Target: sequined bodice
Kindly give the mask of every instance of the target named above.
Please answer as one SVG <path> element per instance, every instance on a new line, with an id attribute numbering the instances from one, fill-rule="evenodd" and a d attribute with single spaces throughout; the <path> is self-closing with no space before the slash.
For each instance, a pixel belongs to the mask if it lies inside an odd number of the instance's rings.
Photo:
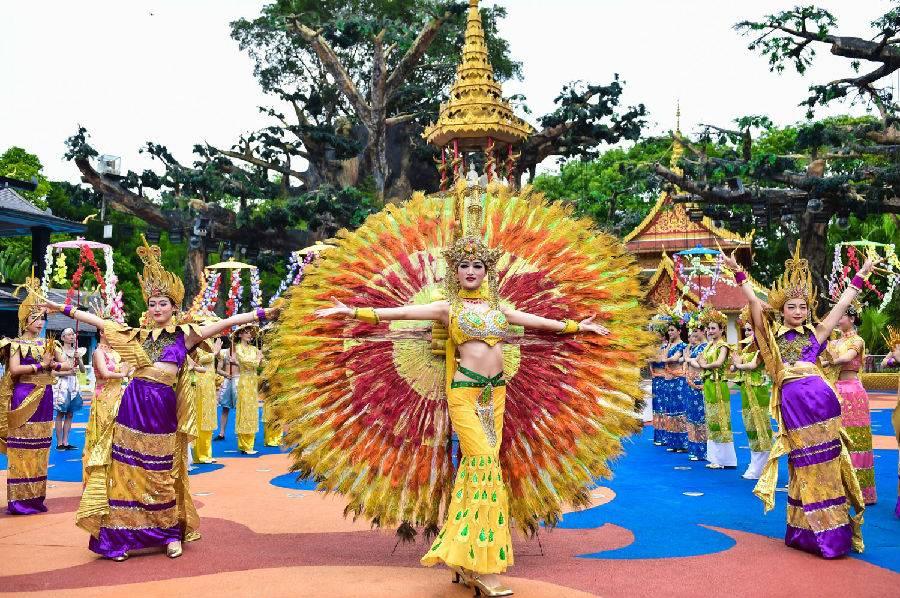
<path id="1" fill-rule="evenodd" d="M 259 361 L 259 356 L 256 347 L 252 345 L 245 345 L 240 343 L 236 345 L 235 353 L 241 372 L 256 372 Z"/>
<path id="2" fill-rule="evenodd" d="M 864 340 L 857 334 L 853 334 L 848 336 L 844 336 L 833 342 L 829 348 L 829 352 L 835 357 L 839 357 L 852 350 L 856 350 L 857 354 L 852 360 L 838 366 L 840 371 L 860 372 L 864 353 Z"/>
<path id="3" fill-rule="evenodd" d="M 508 333 L 509 325 L 505 316 L 499 309 L 490 309 L 486 311 L 480 311 L 464 307 L 460 309 L 451 311 L 449 333 L 454 343 L 458 346 L 472 340 L 479 340 L 492 346 L 504 340 Z"/>
<path id="4" fill-rule="evenodd" d="M 827 345 L 827 341 L 820 344 L 812 331 L 801 334 L 794 330 L 789 330 L 783 334 L 777 337 L 776 341 L 781 357 L 783 363 L 792 364 L 800 361 L 804 362 L 815 363 L 820 354 L 824 351 Z"/>
<path id="5" fill-rule="evenodd" d="M 151 362 L 162 362 L 175 363 L 179 368 L 183 365 L 186 359 L 187 351 L 184 339 L 184 333 L 179 330 L 173 333 L 165 331 L 161 332 L 155 340 L 150 335 L 142 342 L 142 346 Z"/>

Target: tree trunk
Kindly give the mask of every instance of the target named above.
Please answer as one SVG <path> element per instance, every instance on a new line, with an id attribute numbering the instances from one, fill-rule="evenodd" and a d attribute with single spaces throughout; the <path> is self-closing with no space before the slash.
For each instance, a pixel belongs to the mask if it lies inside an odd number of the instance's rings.
<path id="1" fill-rule="evenodd" d="M 828 279 L 831 269 L 827 247 L 827 239 L 828 223 L 813 222 L 812 216 L 808 211 L 801 219 L 799 235 L 802 255 L 808 260 L 811 273 L 820 294 L 827 294 L 828 286 Z M 824 313 L 829 306 L 820 304 L 820 313 Z"/>
<path id="2" fill-rule="evenodd" d="M 206 264 L 207 253 L 204 245 L 202 244 L 198 249 L 193 249 L 189 248 L 187 259 L 185 266 L 185 296 L 184 309 L 190 309 L 192 301 L 199 291 L 205 273 L 204 269 Z"/>

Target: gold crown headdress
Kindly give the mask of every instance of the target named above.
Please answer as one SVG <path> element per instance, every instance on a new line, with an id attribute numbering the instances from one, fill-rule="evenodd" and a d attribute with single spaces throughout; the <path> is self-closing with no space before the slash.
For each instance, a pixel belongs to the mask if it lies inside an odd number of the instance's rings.
<path id="1" fill-rule="evenodd" d="M 40 305 L 46 302 L 40 292 L 41 288 L 39 279 L 33 276 L 33 271 L 31 276 L 26 278 L 24 284 L 17 286 L 12 294 L 17 297 L 20 290 L 24 290 L 26 294 L 18 308 L 18 318 L 20 333 L 31 322 L 38 316 L 43 315 L 46 310 Z"/>
<path id="2" fill-rule="evenodd" d="M 713 308 L 707 308 L 700 314 L 700 321 L 703 325 L 707 325 L 711 323 L 717 323 L 723 330 L 727 325 L 727 318 L 723 313 Z"/>
<path id="3" fill-rule="evenodd" d="M 900 327 L 888 326 L 888 335 L 885 339 L 887 343 L 889 352 L 893 350 L 896 346 L 900 345 Z"/>
<path id="4" fill-rule="evenodd" d="M 482 289 L 482 297 L 490 302 L 492 307 L 496 307 L 499 300 L 499 287 L 496 266 L 504 252 L 501 248 L 488 248 L 481 236 L 481 231 L 483 210 L 478 200 L 467 204 L 467 199 L 463 189 L 457 197 L 454 210 L 457 218 L 454 244 L 442 251 L 447 267 L 445 282 L 448 300 L 454 303 L 460 302 L 459 295 L 461 289 L 456 272 L 458 264 L 463 261 L 482 261 L 487 271 L 486 281 L 487 285 L 487 297 Z"/>
<path id="5" fill-rule="evenodd" d="M 166 296 L 172 300 L 176 307 L 180 307 L 184 298 L 185 291 L 183 282 L 180 278 L 163 268 L 160 260 L 161 252 L 158 246 L 148 244 L 146 238 L 142 235 L 143 246 L 137 248 L 137 253 L 144 264 L 143 275 L 138 275 L 139 281 L 145 302 L 152 297 Z"/>
<path id="6" fill-rule="evenodd" d="M 782 311 L 784 306 L 790 299 L 802 299 L 806 302 L 810 313 L 814 313 L 817 305 L 817 293 L 807 259 L 801 258 L 800 250 L 801 246 L 798 240 L 792 257 L 785 262 L 785 271 L 776 282 L 768 296 L 768 303 L 779 315 Z"/>
<path id="7" fill-rule="evenodd" d="M 738 323 L 742 326 L 751 323 L 751 313 L 749 303 L 739 312 L 737 319 Z"/>

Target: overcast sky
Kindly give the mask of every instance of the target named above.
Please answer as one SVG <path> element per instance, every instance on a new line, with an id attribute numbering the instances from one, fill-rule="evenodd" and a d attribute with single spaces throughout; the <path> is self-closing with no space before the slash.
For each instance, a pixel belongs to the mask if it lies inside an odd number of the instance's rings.
<path id="1" fill-rule="evenodd" d="M 77 168 L 63 160 L 65 138 L 74 133 L 79 123 L 89 128 L 95 149 L 123 157 L 123 168 L 140 171 L 151 163 L 137 152 L 147 139 L 163 143 L 182 161 L 190 163 L 192 145 L 205 140 L 227 148 L 240 134 L 267 124 L 255 107 L 272 102 L 258 90 L 250 61 L 229 37 L 229 21 L 257 15 L 264 2 L 257 0 L 32 0 L 28 2 L 0 1 L 0 152 L 15 144 L 39 155 L 50 178 L 77 181 Z M 505 94 L 525 93 L 536 116 L 546 113 L 564 83 L 577 79 L 607 83 L 616 72 L 627 82 L 627 103 L 644 102 L 650 112 L 650 134 L 673 128 L 676 100 L 681 99 L 683 131 L 689 132 L 700 122 L 728 125 L 735 116 L 766 113 L 781 125 L 802 119 L 804 111 L 798 106 L 811 82 L 824 82 L 849 75 L 847 61 L 824 54 L 804 79 L 792 71 L 779 76 L 768 71 L 767 60 L 746 50 L 747 41 L 732 30 L 733 23 L 791 7 L 796 0 L 551 0 L 485 0 L 484 4 L 502 3 L 510 16 L 500 25 L 514 57 L 524 63 L 524 80 L 506 84 Z M 868 32 L 867 24 L 890 8 L 887 0 L 829 0 L 816 3 L 837 15 L 840 34 L 857 35 Z"/>

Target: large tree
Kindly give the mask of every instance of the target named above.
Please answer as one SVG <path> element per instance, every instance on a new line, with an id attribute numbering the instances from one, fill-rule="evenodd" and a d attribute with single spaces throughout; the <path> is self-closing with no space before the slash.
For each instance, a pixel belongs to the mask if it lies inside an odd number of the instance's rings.
<path id="1" fill-rule="evenodd" d="M 436 191 L 439 183 L 433 160 L 436 151 L 420 138 L 424 125 L 434 120 L 454 78 L 464 36 L 467 2 L 428 0 L 279 0 L 265 6 L 259 18 L 234 21 L 231 34 L 254 61 L 254 70 L 261 87 L 281 104 L 261 109 L 273 120 L 271 125 L 242 137 L 229 149 L 197 144 L 192 165 L 179 161 L 160 143 L 148 142 L 143 150 L 157 160 L 159 169 L 117 176 L 97 171 L 90 160 L 97 155 L 83 129 L 69 139 L 68 157 L 78 166 L 83 178 L 115 208 L 161 228 L 179 228 L 189 235 L 198 216 L 210 220 L 210 232 L 218 239 L 278 250 L 297 249 L 304 241 L 290 229 L 316 230 L 316 236 L 332 235 L 339 227 L 354 226 L 369 212 L 380 207 L 385 197 L 405 199 L 413 189 Z M 621 108 L 622 85 L 617 76 L 608 86 L 579 82 L 566 85 L 557 99 L 555 111 L 538 120 L 543 128 L 525 144 L 517 167 L 520 172 L 531 171 L 548 156 L 591 157 L 601 144 L 637 138 L 644 123 L 644 106 Z M 502 7 L 481 9 L 494 74 L 501 80 L 520 75 L 520 65 L 509 58 L 508 44 L 497 34 L 497 21 L 506 15 Z M 186 278 L 194 290 L 206 256 L 204 244 L 190 248 Z"/>
<path id="2" fill-rule="evenodd" d="M 792 66 L 802 76 L 815 59 L 817 49 L 828 48 L 832 54 L 848 59 L 849 76 L 810 87 L 810 95 L 801 102 L 812 119 L 816 109 L 840 100 L 864 104 L 879 116 L 860 119 L 838 118 L 802 124 L 794 129 L 793 152 L 787 153 L 753 143 L 753 135 L 772 127 L 765 118 L 753 117 L 738 119 L 733 127 L 706 125 L 697 139 L 680 138 L 686 149 L 683 176 L 658 163 L 655 172 L 681 190 L 681 201 L 695 202 L 714 212 L 744 205 L 790 238 L 799 238 L 821 285 L 829 263 L 826 243 L 828 224 L 834 216 L 844 224 L 851 215 L 900 214 L 900 130 L 897 125 L 897 104 L 886 79 L 900 68 L 900 11 L 894 9 L 870 23 L 873 31 L 863 36 L 843 36 L 835 33 L 837 20 L 829 11 L 808 5 L 770 15 L 761 20 L 737 23 L 736 30 L 753 37 L 748 47 L 768 57 L 772 70 L 780 72 Z M 708 150 L 712 137 L 727 148 L 716 155 Z"/>

